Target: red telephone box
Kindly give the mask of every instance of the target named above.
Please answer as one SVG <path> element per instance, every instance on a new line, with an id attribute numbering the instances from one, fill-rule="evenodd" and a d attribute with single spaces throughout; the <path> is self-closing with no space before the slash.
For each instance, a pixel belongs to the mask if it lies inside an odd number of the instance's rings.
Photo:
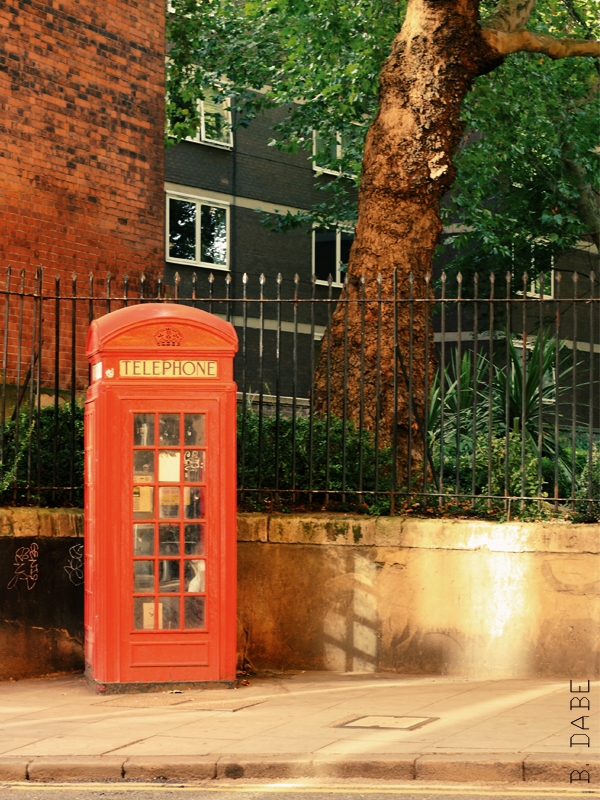
<path id="1" fill-rule="evenodd" d="M 167 683 L 183 684 L 235 680 L 236 628 L 236 386 L 233 380 L 233 358 L 238 346 L 234 326 L 206 312 L 186 306 L 166 303 L 137 305 L 119 310 L 91 322 L 86 352 L 92 368 L 85 413 L 85 672 L 100 692 Z"/>

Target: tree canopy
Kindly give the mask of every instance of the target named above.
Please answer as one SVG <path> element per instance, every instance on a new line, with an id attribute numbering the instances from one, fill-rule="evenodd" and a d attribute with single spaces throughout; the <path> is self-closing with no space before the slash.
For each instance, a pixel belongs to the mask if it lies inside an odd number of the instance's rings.
<path id="1" fill-rule="evenodd" d="M 326 226 L 357 220 L 356 198 L 366 133 L 377 111 L 379 73 L 406 13 L 406 0 L 254 0 L 245 3 L 234 0 L 173 0 L 168 22 L 169 52 L 167 87 L 168 143 L 172 143 L 194 134 L 199 123 L 196 101 L 208 88 L 232 99 L 238 125 L 246 125 L 264 108 L 280 106 L 289 110 L 274 131 L 272 146 L 312 156 L 313 131 L 318 131 L 326 147 L 342 140 L 342 158 L 320 155 L 319 163 L 340 171 L 340 176 L 323 179 L 323 202 L 305 212 L 280 218 L 280 229 L 308 222 Z M 463 103 L 464 139 L 454 159 L 459 171 L 452 192 L 441 206 L 444 222 L 458 226 L 453 242 L 458 253 L 453 264 L 464 271 L 475 268 L 485 272 L 503 265 L 526 268 L 531 262 L 531 243 L 552 252 L 574 245 L 586 232 L 598 237 L 599 148 L 598 143 L 598 62 L 589 58 L 557 58 L 549 46 L 551 56 L 538 52 L 515 52 L 496 70 L 478 77 Z M 523 34 L 560 41 L 562 37 L 595 38 L 600 32 L 594 0 L 537 0 L 518 45 L 527 47 Z M 483 28 L 487 19 L 502 33 L 495 2 L 480 3 Z"/>

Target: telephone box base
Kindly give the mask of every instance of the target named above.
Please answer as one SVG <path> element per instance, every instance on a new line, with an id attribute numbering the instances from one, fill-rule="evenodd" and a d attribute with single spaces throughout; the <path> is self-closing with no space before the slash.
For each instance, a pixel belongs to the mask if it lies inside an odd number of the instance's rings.
<path id="1" fill-rule="evenodd" d="M 192 681 L 188 682 L 156 682 L 106 683 L 98 682 L 86 675 L 87 682 L 96 694 L 104 695 L 115 694 L 154 693 L 172 691 L 188 691 L 210 689 L 231 689 L 238 688 L 239 680 Z"/>

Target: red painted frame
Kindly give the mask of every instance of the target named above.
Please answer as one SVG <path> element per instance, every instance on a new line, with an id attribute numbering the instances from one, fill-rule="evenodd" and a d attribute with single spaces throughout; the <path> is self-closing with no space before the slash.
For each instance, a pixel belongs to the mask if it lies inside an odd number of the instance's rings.
<path id="1" fill-rule="evenodd" d="M 237 349 L 237 337 L 233 325 L 198 309 L 168 303 L 139 305 L 116 311 L 91 323 L 87 351 L 93 378 L 86 400 L 85 427 L 85 632 L 86 674 L 102 692 L 110 686 L 235 680 L 236 646 L 236 387 L 233 378 L 233 358 Z M 206 454 L 206 514 L 205 519 L 207 628 L 171 630 L 133 630 L 133 413 L 205 413 Z M 145 361 L 204 360 L 216 362 L 217 377 L 170 378 L 120 377 L 118 364 L 124 359 Z M 165 336 L 165 330 L 178 332 L 179 336 Z M 169 338 L 178 344 L 163 345 Z M 156 485 L 155 510 L 159 501 Z"/>

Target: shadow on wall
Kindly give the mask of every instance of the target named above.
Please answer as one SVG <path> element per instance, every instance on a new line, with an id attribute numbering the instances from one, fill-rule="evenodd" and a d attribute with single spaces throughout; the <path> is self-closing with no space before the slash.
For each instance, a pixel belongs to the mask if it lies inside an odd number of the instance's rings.
<path id="1" fill-rule="evenodd" d="M 375 585 L 377 569 L 377 565 L 364 556 L 352 551 L 346 554 L 345 573 L 330 580 L 326 588 L 330 599 L 330 605 L 323 618 L 324 665 L 327 670 L 346 672 L 373 672 L 377 671 L 379 651 L 378 614 L 378 605 Z"/>
<path id="2" fill-rule="evenodd" d="M 333 523 L 327 514 L 301 518 L 263 517 L 263 539 L 239 542 L 239 612 L 248 661 L 256 668 L 335 670 L 345 672 L 391 671 L 401 674 L 434 674 L 484 678 L 598 675 L 600 663 L 597 629 L 600 612 L 597 569 L 600 534 L 598 526 L 535 523 L 501 524 L 472 521 L 337 518 Z"/>

